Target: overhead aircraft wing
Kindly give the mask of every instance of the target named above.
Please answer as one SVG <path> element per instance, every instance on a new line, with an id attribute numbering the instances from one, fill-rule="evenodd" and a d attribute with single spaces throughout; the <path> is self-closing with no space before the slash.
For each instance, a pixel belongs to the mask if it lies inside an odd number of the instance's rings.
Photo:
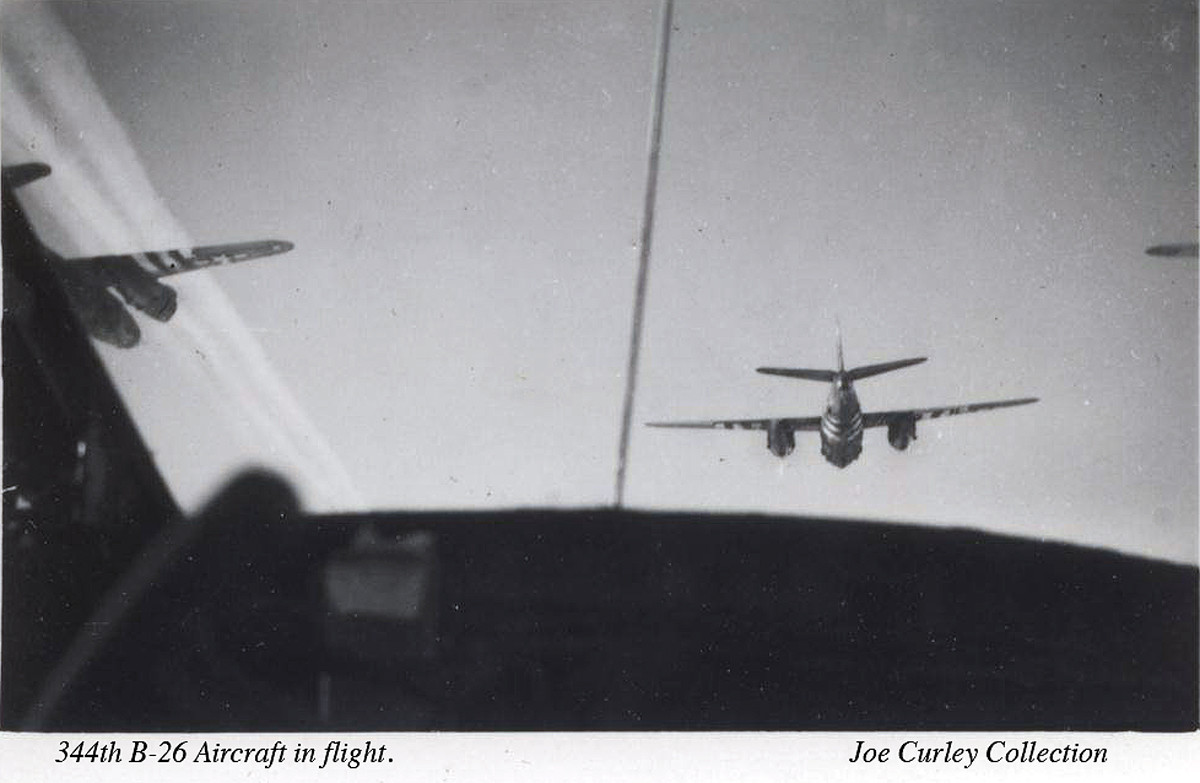
<path id="1" fill-rule="evenodd" d="M 876 427 L 888 425 L 894 421 L 901 420 L 919 421 L 923 419 L 971 413 L 994 409 L 1030 404 L 1039 400 L 1035 397 L 952 406 L 926 408 L 867 413 L 863 414 L 863 427 Z"/>
<path id="2" fill-rule="evenodd" d="M 185 272 L 275 255 L 289 251 L 295 246 L 291 242 L 280 240 L 262 240 L 253 242 L 233 243 L 163 251 L 152 251 L 127 254 L 67 259 L 62 263 L 72 266 L 85 266 L 109 271 L 113 274 L 122 274 L 131 264 L 157 278 Z"/>
<path id="3" fill-rule="evenodd" d="M 774 418 L 727 420 L 690 421 L 674 422 L 648 422 L 646 426 L 672 428 L 727 429 L 768 430 L 772 427 L 779 428 L 785 428 L 791 431 L 814 431 L 820 428 L 821 417 L 784 418 Z"/>
<path id="4" fill-rule="evenodd" d="M 174 289 L 158 279 L 175 274 L 279 254 L 293 249 L 292 243 L 274 239 L 169 250 L 65 259 L 38 241 L 13 195 L 12 190 L 51 174 L 51 168 L 41 162 L 2 167 L 2 179 L 4 194 L 5 240 L 8 245 L 10 217 L 20 221 L 21 233 L 28 235 L 29 250 L 40 254 L 59 276 L 65 291 L 88 332 L 98 339 L 123 348 L 133 347 L 140 341 L 140 329 L 122 303 L 109 289 L 113 289 L 130 305 L 160 321 L 169 321 L 177 308 L 177 295 Z"/>
<path id="5" fill-rule="evenodd" d="M 127 254 L 63 259 L 47 250 L 46 255 L 64 283 L 64 287 L 88 331 L 98 339 L 125 348 L 135 346 L 140 341 L 140 329 L 121 304 L 107 289 L 115 289 L 127 303 L 159 321 L 168 321 L 176 311 L 177 295 L 175 290 L 159 280 L 170 275 L 284 253 L 294 245 L 278 239 L 251 242 L 204 246 L 183 250 L 153 251 Z"/>

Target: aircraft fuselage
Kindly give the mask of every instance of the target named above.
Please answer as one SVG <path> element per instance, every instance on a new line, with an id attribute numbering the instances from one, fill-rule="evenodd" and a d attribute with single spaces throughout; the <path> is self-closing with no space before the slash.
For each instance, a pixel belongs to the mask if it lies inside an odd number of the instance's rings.
<path id="1" fill-rule="evenodd" d="M 851 381 L 839 372 L 832 382 L 828 401 L 820 423 L 821 453 L 828 462 L 840 468 L 844 468 L 858 458 L 862 450 L 863 424 L 862 410 Z"/>

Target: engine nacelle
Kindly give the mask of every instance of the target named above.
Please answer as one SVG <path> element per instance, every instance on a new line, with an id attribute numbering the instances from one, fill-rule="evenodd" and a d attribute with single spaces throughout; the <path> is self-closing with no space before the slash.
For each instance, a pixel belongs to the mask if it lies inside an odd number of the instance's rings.
<path id="1" fill-rule="evenodd" d="M 888 426 L 888 440 L 891 446 L 897 450 L 905 451 L 911 440 L 916 440 L 916 419 L 912 417 L 906 417 L 892 420 Z"/>
<path id="2" fill-rule="evenodd" d="M 776 420 L 771 420 L 768 425 L 767 431 L 768 437 L 768 449 L 776 456 L 782 458 L 792 453 L 795 447 L 795 432 L 791 428 Z"/>

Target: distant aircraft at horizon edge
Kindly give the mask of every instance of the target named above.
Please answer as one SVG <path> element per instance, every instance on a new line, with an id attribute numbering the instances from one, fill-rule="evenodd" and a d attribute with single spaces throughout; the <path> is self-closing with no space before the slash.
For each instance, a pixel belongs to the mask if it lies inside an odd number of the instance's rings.
<path id="1" fill-rule="evenodd" d="M 123 305 L 108 289 L 113 289 L 130 305 L 158 321 L 166 322 L 174 315 L 177 305 L 176 289 L 158 281 L 166 276 L 280 254 L 291 250 L 295 245 L 284 240 L 268 240 L 90 257 L 64 258 L 39 240 L 13 196 L 14 189 L 51 174 L 51 168 L 47 164 L 34 162 L 3 167 L 4 208 L 7 220 L 18 212 L 25 223 L 22 233 L 33 246 L 23 249 L 39 254 L 57 273 L 85 328 L 95 338 L 121 348 L 130 348 L 138 344 L 141 332 L 136 322 Z M 16 237 L 4 236 L 5 242 Z"/>
<path id="2" fill-rule="evenodd" d="M 1150 256 L 1175 258 L 1180 257 L 1187 257 L 1196 258 L 1200 252 L 1200 246 L 1196 243 L 1178 242 L 1155 245 L 1146 249 L 1145 253 Z"/>
<path id="3" fill-rule="evenodd" d="M 647 426 L 669 428 L 728 429 L 766 430 L 768 450 L 782 459 L 795 449 L 795 432 L 816 431 L 820 433 L 822 454 L 828 462 L 839 468 L 845 468 L 861 455 L 864 428 L 887 426 L 888 441 L 896 450 L 903 451 L 916 436 L 916 424 L 919 420 L 1030 404 L 1038 401 L 1037 396 L 962 405 L 863 413 L 852 382 L 925 362 L 926 356 L 845 369 L 840 333 L 837 344 L 837 370 L 764 367 L 757 368 L 758 373 L 831 383 L 831 387 L 825 411 L 821 416 L 804 417 L 664 422 L 647 422 Z"/>

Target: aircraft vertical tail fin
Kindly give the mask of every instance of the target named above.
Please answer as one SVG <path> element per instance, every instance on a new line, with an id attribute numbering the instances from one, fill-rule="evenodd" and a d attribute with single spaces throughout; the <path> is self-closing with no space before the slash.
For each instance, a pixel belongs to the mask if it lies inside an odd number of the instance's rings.
<path id="1" fill-rule="evenodd" d="M 837 370 L 796 368 L 760 367 L 755 370 L 759 373 L 828 383 L 836 381 L 838 377 L 845 374 L 840 322 L 835 319 L 837 326 Z"/>
<path id="2" fill-rule="evenodd" d="M 845 373 L 844 362 L 843 346 L 842 339 L 842 334 L 840 324 L 840 319 L 835 318 L 836 331 L 837 337 L 837 352 L 838 374 Z"/>

